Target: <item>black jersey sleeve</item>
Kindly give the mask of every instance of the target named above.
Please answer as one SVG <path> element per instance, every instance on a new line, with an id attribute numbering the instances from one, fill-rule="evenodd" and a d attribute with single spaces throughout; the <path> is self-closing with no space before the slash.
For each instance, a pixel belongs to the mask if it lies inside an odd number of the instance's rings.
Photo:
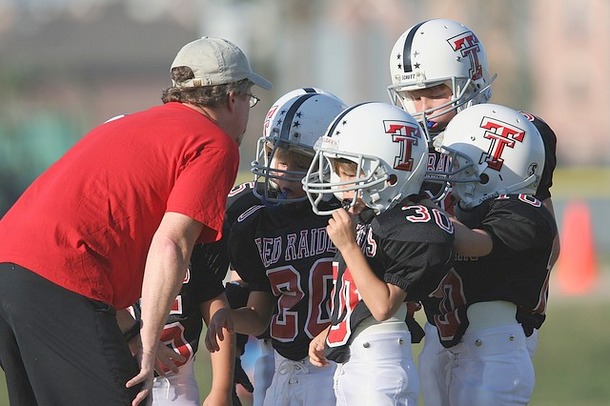
<path id="1" fill-rule="evenodd" d="M 228 270 L 228 259 L 225 248 L 226 243 L 221 240 L 214 243 L 198 244 L 194 247 L 191 259 L 192 272 L 198 274 L 201 281 L 201 288 L 194 292 L 199 303 L 210 300 L 221 294 L 224 290 L 223 281 L 227 274 Z"/>
<path id="2" fill-rule="evenodd" d="M 243 215 L 253 208 L 260 204 L 260 200 L 253 194 L 254 182 L 246 182 L 237 185 L 229 192 L 223 227 L 223 237 L 218 241 L 213 243 L 197 244 L 194 248 L 191 258 L 191 265 L 193 269 L 200 277 L 202 287 L 196 293 L 200 302 L 211 300 L 224 291 L 223 281 L 226 276 L 229 269 L 228 243 L 230 231 L 234 223 Z"/>
<path id="3" fill-rule="evenodd" d="M 256 211 L 241 221 L 237 221 L 230 230 L 228 241 L 228 252 L 231 265 L 231 268 L 237 272 L 242 280 L 247 283 L 251 291 L 260 291 L 271 292 L 271 287 L 266 274 L 265 268 L 260 258 L 254 236 L 252 231 L 256 228 L 253 225 L 256 220 Z"/>
<path id="4" fill-rule="evenodd" d="M 452 253 L 451 242 L 441 243 L 418 242 L 412 241 L 407 243 L 395 240 L 384 242 L 385 248 L 383 253 L 387 266 L 383 281 L 396 285 L 408 293 L 409 300 L 416 301 L 425 299 L 437 286 L 449 269 L 453 257 Z"/>
<path id="5" fill-rule="evenodd" d="M 372 223 L 374 239 L 378 241 L 378 249 L 384 272 L 383 278 L 385 282 L 395 284 L 408 293 L 408 299 L 418 301 L 426 298 L 429 293 L 434 290 L 451 266 L 453 258 L 453 251 L 454 229 L 448 217 L 435 207 L 423 205 L 404 205 L 392 210 L 382 217 L 378 216 Z"/>
<path id="6" fill-rule="evenodd" d="M 480 228 L 488 232 L 492 238 L 494 245 L 493 251 L 501 251 L 511 255 L 530 250 L 547 243 L 549 233 L 555 234 L 554 223 L 546 210 L 541 210 L 542 203 L 538 200 L 531 196 L 519 195 L 512 195 L 504 200 L 498 199 L 482 223 Z M 541 218 L 541 213 L 545 214 Z"/>

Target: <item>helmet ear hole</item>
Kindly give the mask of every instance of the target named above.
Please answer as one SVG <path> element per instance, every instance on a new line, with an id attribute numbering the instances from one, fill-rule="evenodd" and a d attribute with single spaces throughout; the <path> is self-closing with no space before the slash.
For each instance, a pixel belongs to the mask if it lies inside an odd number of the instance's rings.
<path id="1" fill-rule="evenodd" d="M 395 185 L 398 181 L 398 179 L 396 175 L 395 174 L 391 174 L 386 182 L 391 186 Z"/>
<path id="2" fill-rule="evenodd" d="M 489 181 L 489 176 L 486 174 L 484 173 L 480 175 L 479 182 L 483 185 L 487 184 Z"/>

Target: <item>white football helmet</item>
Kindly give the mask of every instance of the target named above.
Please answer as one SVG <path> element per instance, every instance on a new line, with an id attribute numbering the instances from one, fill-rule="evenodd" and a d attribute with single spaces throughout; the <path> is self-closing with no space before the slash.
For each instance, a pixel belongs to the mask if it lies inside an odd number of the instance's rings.
<path id="1" fill-rule="evenodd" d="M 545 152 L 541 135 L 526 116 L 517 111 L 507 107 L 489 103 L 477 105 L 458 113 L 450 122 L 443 133 L 434 141 L 438 151 L 451 156 L 451 169 L 447 172 L 427 172 L 426 179 L 449 181 L 452 186 L 452 191 L 459 199 L 460 207 L 467 209 L 477 206 L 487 199 L 503 194 L 535 194 L 544 168 Z"/>
<path id="2" fill-rule="evenodd" d="M 472 105 L 487 102 L 491 96 L 491 83 L 496 77 L 490 79 L 486 52 L 483 45 L 473 31 L 461 23 L 445 19 L 433 19 L 416 24 L 403 33 L 396 42 L 391 52 L 390 61 L 390 69 L 392 85 L 388 87 L 388 93 L 393 104 L 403 108 L 414 116 L 423 125 L 429 139 L 433 139 L 429 132 L 433 132 L 434 119 L 452 110 L 460 111 Z M 416 111 L 408 92 L 433 87 L 444 83 L 451 89 L 453 95 L 451 101 L 438 107 L 421 112 Z"/>
<path id="3" fill-rule="evenodd" d="M 306 176 L 303 180 L 304 188 L 315 212 L 322 215 L 331 213 L 321 208 L 321 204 L 336 194 L 340 199 L 343 191 L 355 190 L 354 197 L 348 206 L 354 206 L 359 196 L 367 206 L 379 213 L 386 210 L 404 198 L 419 192 L 424 177 L 428 150 L 427 143 L 419 124 L 410 114 L 399 108 L 386 103 L 376 102 L 369 102 L 350 107 L 335 118 L 324 137 L 319 140 L 314 148 L 316 153 Z M 357 164 L 356 179 L 341 182 L 334 170 L 332 160 L 337 158 L 347 159 Z"/>
<path id="4" fill-rule="evenodd" d="M 314 154 L 313 145 L 322 136 L 333 119 L 347 107 L 345 103 L 334 95 L 316 88 L 300 88 L 292 91 L 279 98 L 269 110 L 264 121 L 263 132 L 257 143 L 256 158 L 251 164 L 251 170 L 254 174 L 254 181 L 263 183 L 263 195 L 256 188 L 254 193 L 265 202 L 278 203 L 287 203 L 306 200 L 305 196 L 298 198 L 288 198 L 282 195 L 275 182 L 280 176 L 287 181 L 300 182 L 305 175 L 306 171 L 284 171 L 272 168 L 273 160 L 279 147 L 294 151 L 312 158 Z"/>

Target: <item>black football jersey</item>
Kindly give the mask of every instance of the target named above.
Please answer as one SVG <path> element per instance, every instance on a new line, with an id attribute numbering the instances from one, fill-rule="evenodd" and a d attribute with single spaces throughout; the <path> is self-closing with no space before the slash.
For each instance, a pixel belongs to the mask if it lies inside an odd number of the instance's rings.
<path id="1" fill-rule="evenodd" d="M 201 273 L 205 279 L 205 283 L 198 292 L 198 300 L 202 302 L 213 299 L 224 291 L 223 281 L 227 275 L 230 261 L 227 252 L 227 245 L 228 237 L 232 224 L 238 220 L 239 216 L 251 209 L 257 207 L 261 204 L 259 199 L 253 193 L 254 182 L 247 182 L 236 186 L 229 192 L 223 228 L 223 234 L 221 240 L 214 243 L 199 244 L 195 245 L 191 258 L 191 265 L 193 272 Z"/>
<path id="2" fill-rule="evenodd" d="M 199 251 L 200 263 L 203 267 L 208 266 L 213 273 L 223 274 L 214 288 L 215 292 L 220 287 L 222 293 L 222 282 L 228 272 L 230 261 L 227 252 L 227 244 L 228 238 L 232 225 L 237 221 L 240 216 L 248 214 L 250 210 L 255 210 L 259 207 L 263 206 L 260 200 L 254 193 L 255 182 L 245 182 L 232 188 L 228 196 L 223 229 L 222 238 L 218 241 L 213 243 L 201 244 L 198 247 Z M 262 188 L 262 183 L 255 187 Z"/>
<path id="3" fill-rule="evenodd" d="M 272 207 L 257 206 L 240 216 L 233 226 L 229 235 L 228 251 L 232 267 L 249 286 L 252 291 L 262 291 L 272 293 L 277 300 L 269 329 L 273 348 L 284 357 L 293 360 L 300 360 L 308 356 L 308 347 L 311 340 L 330 324 L 330 293 L 332 289 L 332 261 L 337 251 L 326 232 L 329 216 L 319 216 L 313 213 L 309 202 L 299 202 Z"/>
<path id="4" fill-rule="evenodd" d="M 549 272 L 549 262 L 553 243 L 557 230 L 551 214 L 538 199 L 527 195 L 502 195 L 485 202 L 476 208 L 475 214 L 470 213 L 466 218 L 468 227 L 482 229 L 489 233 L 493 241 L 493 248 L 489 255 L 482 257 L 467 257 L 456 255 L 453 270 L 446 275 L 430 299 L 423 300 L 428 320 L 437 326 L 441 343 L 446 347 L 451 347 L 459 342 L 468 325 L 467 310 L 469 305 L 479 302 L 502 300 L 515 303 L 518 309 L 517 318 L 528 335 L 543 323 L 548 294 Z M 475 219 L 478 219 L 478 224 L 474 224 Z M 458 211 L 458 219 L 462 220 Z"/>
<path id="5" fill-rule="evenodd" d="M 420 301 L 432 292 L 451 267 L 453 256 L 454 227 L 448 217 L 432 205 L 416 204 L 408 200 L 404 200 L 396 206 L 372 218 L 370 222 L 361 222 L 357 227 L 357 240 L 371 268 L 378 278 L 401 288 L 407 293 L 410 301 Z M 349 357 L 349 347 L 353 332 L 364 319 L 371 315 L 370 311 L 362 300 L 343 258 L 339 255 L 333 270 L 336 283 L 333 292 L 332 326 L 327 337 L 325 351 L 327 358 L 339 362 L 345 362 Z"/>

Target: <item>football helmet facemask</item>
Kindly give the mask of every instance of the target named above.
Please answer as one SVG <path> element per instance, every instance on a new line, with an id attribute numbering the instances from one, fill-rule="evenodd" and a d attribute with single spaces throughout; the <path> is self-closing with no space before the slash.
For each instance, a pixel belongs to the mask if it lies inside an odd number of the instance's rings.
<path id="1" fill-rule="evenodd" d="M 489 103 L 474 106 L 460 112 L 450 122 L 444 131 L 434 140 L 438 152 L 449 155 L 451 160 L 451 169 L 446 172 L 428 171 L 425 179 L 451 182 L 452 192 L 459 200 L 460 208 L 469 209 L 477 206 L 487 199 L 504 194 L 535 194 L 544 168 L 545 152 L 541 135 L 533 124 L 521 113 L 507 107 Z"/>
<path id="2" fill-rule="evenodd" d="M 391 51 L 390 62 L 390 69 L 392 84 L 387 88 L 392 104 L 403 108 L 414 116 L 422 125 L 429 141 L 443 128 L 435 128 L 436 124 L 435 119 L 453 110 L 457 112 L 472 105 L 487 102 L 491 96 L 491 84 L 496 76 L 490 79 L 486 51 L 474 32 L 461 23 L 445 19 L 432 19 L 412 26 L 399 37 Z M 448 86 L 452 92 L 451 101 L 422 112 L 417 112 L 410 94 L 411 91 L 430 88 L 442 84 Z"/>
<path id="3" fill-rule="evenodd" d="M 305 190 L 315 213 L 322 215 L 332 213 L 323 209 L 323 203 L 334 195 L 343 201 L 343 191 L 355 191 L 352 201 L 345 202 L 344 208 L 354 207 L 359 196 L 368 207 L 379 213 L 385 211 L 404 198 L 419 192 L 424 175 L 428 150 L 426 141 L 419 124 L 409 113 L 393 105 L 377 102 L 369 102 L 350 107 L 334 119 L 324 137 L 319 140 L 314 148 L 316 153 L 306 176 L 303 180 Z M 336 159 L 343 159 L 355 163 L 357 167 L 355 179 L 340 181 L 333 165 Z"/>
<path id="4" fill-rule="evenodd" d="M 311 159 L 314 154 L 313 147 L 318 138 L 323 136 L 332 119 L 347 107 L 344 102 L 332 94 L 316 88 L 300 88 L 292 91 L 279 98 L 269 110 L 264 121 L 263 134 L 257 142 L 256 157 L 251 164 L 251 170 L 254 175 L 254 181 L 263 183 L 262 194 L 255 188 L 255 193 L 264 203 L 288 203 L 307 200 L 306 196 L 295 198 L 289 198 L 279 190 L 276 180 L 281 179 L 288 182 L 300 182 L 305 175 L 306 171 L 286 171 L 272 167 L 279 148 L 298 153 Z"/>

